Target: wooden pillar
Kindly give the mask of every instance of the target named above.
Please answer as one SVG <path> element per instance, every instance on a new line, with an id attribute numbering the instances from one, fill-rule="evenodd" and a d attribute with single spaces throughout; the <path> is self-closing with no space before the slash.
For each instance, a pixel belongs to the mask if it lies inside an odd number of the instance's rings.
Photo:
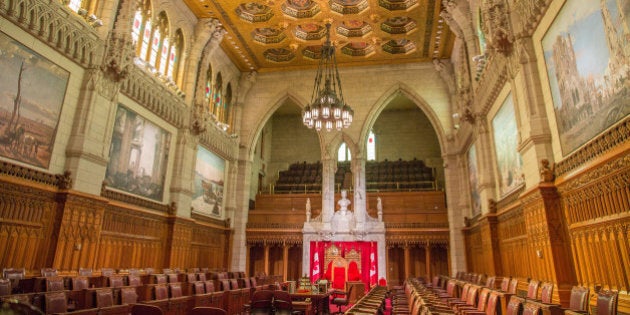
<path id="1" fill-rule="evenodd" d="M 431 281 L 431 267 L 430 269 L 431 261 L 431 245 L 428 240 L 425 249 L 426 272 L 426 281 L 429 282 Z"/>
<path id="2" fill-rule="evenodd" d="M 264 246 L 264 254 L 263 258 L 264 262 L 264 272 L 266 275 L 270 275 L 269 264 L 269 245 L 265 243 Z"/>
<path id="3" fill-rule="evenodd" d="M 404 247 L 404 277 L 403 282 L 408 278 L 409 278 L 411 272 L 410 271 L 410 248 L 409 244 L 405 244 Z"/>
<path id="4" fill-rule="evenodd" d="M 251 269 L 250 261 L 251 257 L 251 248 L 252 248 L 251 244 L 247 243 L 246 244 L 246 256 L 245 271 L 248 276 L 254 276 L 254 270 Z"/>
<path id="5" fill-rule="evenodd" d="M 283 245 L 283 281 L 287 281 L 288 277 L 288 255 L 289 247 L 285 242 Z"/>

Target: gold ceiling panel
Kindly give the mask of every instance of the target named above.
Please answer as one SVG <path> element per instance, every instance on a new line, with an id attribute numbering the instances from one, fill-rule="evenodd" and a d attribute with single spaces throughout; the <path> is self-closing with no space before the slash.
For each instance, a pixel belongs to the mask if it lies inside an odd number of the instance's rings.
<path id="1" fill-rule="evenodd" d="M 325 39 L 325 23 L 331 22 L 331 39 L 337 48 L 337 60 L 340 67 L 349 66 L 430 61 L 434 58 L 450 58 L 454 37 L 439 14 L 442 9 L 440 0 L 267 0 L 251 1 L 229 0 L 184 0 L 199 18 L 213 17 L 219 19 L 227 31 L 221 46 L 242 71 L 255 70 L 259 72 L 313 68 L 317 66 L 320 55 L 318 51 Z"/>

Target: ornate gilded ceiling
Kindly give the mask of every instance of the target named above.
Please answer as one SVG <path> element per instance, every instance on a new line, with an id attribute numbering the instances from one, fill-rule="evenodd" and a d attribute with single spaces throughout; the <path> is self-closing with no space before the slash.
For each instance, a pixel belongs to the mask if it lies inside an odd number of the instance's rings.
<path id="1" fill-rule="evenodd" d="M 297 69 L 316 67 L 321 54 L 321 46 L 325 39 L 327 21 L 331 23 L 331 38 L 337 49 L 337 60 L 340 66 L 418 62 L 429 61 L 434 58 L 450 58 L 454 37 L 439 14 L 442 9 L 440 0 L 268 0 L 250 1 L 228 0 L 184 0 L 199 18 L 213 17 L 220 20 L 227 32 L 222 43 L 224 49 L 242 71 L 255 70 L 261 72 L 267 71 Z"/>

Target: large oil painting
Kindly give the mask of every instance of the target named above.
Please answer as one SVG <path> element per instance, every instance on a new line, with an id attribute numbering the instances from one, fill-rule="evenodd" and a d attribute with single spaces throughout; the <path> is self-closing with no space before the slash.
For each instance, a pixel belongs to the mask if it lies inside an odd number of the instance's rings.
<path id="1" fill-rule="evenodd" d="M 159 127 L 138 114 L 123 106 L 118 105 L 110 149 L 110 158 L 106 173 L 106 180 L 107 186 L 119 190 L 158 201 L 162 201 L 171 139 L 170 133 Z"/>
<path id="2" fill-rule="evenodd" d="M 472 206 L 472 216 L 475 216 L 481 213 L 481 200 L 479 191 L 478 180 L 478 167 L 477 163 L 476 148 L 474 143 L 470 148 L 468 152 L 468 169 L 470 189 Z"/>
<path id="3" fill-rule="evenodd" d="M 630 113 L 629 91 L 630 81 L 628 77 L 630 73 L 630 0 L 611 0 L 597 1 L 567 0 L 542 40 L 544 54 L 562 150 L 565 155 L 571 152 Z"/>
<path id="4" fill-rule="evenodd" d="M 511 192 L 516 188 L 522 185 L 523 181 L 523 165 L 522 158 L 517 149 L 518 145 L 518 132 L 512 95 L 510 92 L 505 99 L 499 110 L 494 117 L 492 121 L 496 159 L 497 171 L 499 175 L 500 191 L 501 195 Z"/>
<path id="5" fill-rule="evenodd" d="M 63 69 L 0 31 L 0 155 L 7 158 L 43 168 L 49 167 L 56 135 L 58 124 L 69 76 L 69 72 Z"/>
<path id="6" fill-rule="evenodd" d="M 197 157 L 195 169 L 194 184 L 194 190 L 192 203 L 192 207 L 194 211 L 207 215 L 221 217 L 223 210 L 223 197 L 225 170 L 225 160 L 209 151 L 202 146 L 198 146 Z"/>

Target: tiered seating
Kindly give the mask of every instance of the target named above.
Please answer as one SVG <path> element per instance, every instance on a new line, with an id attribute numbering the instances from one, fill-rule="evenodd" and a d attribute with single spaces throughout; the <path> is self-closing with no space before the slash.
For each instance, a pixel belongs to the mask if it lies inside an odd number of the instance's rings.
<path id="1" fill-rule="evenodd" d="M 304 193 L 317 192 L 321 191 L 322 175 L 322 166 L 320 161 L 313 163 L 308 163 L 304 162 L 300 163 L 294 163 L 290 165 L 288 170 L 280 171 L 278 179 L 276 182 L 274 190 L 278 193 Z"/>
<path id="2" fill-rule="evenodd" d="M 176 269 L 165 269 L 163 274 L 156 274 L 153 270 L 141 271 L 136 269 L 120 270 L 103 269 L 99 274 L 93 275 L 91 270 L 83 269 L 76 273 L 62 276 L 52 269 L 42 270 L 42 276 L 20 278 L 15 288 L 11 286 L 11 281 L 1 281 L 0 285 L 4 285 L 0 300 L 9 300 L 29 304 L 41 309 L 47 314 L 71 312 L 75 314 L 129 315 L 132 305 L 143 304 L 155 306 L 168 315 L 186 315 L 195 307 L 218 307 L 228 311 L 228 314 L 237 314 L 243 312 L 243 304 L 248 303 L 252 291 L 269 285 L 265 280 L 246 276 L 244 272 L 209 272 L 208 270 L 194 269 L 185 274 Z M 221 284 L 221 290 L 214 290 Z"/>
<path id="3" fill-rule="evenodd" d="M 404 191 L 433 190 L 437 188 L 435 180 L 435 169 L 428 167 L 420 160 L 404 161 L 400 159 L 396 161 L 385 160 L 380 162 L 370 161 L 366 162 L 366 190 L 371 191 Z M 316 193 L 321 191 L 322 175 L 322 166 L 319 161 L 315 163 L 308 163 L 304 162 L 291 164 L 288 170 L 281 171 L 273 189 L 274 193 Z M 350 162 L 338 162 L 335 174 L 335 188 L 351 188 L 353 178 Z"/>

